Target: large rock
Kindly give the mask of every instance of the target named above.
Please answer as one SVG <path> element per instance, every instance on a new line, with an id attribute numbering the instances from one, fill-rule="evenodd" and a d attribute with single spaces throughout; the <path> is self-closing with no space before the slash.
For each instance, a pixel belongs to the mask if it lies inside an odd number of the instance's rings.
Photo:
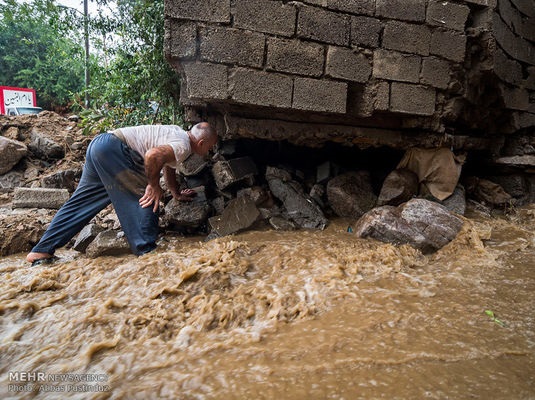
<path id="1" fill-rule="evenodd" d="M 455 238 L 463 225 L 463 221 L 438 203 L 423 199 L 413 199 L 397 207 L 391 206 L 384 206 L 376 208 L 363 215 L 356 223 L 354 231 L 360 237 L 370 237 L 385 242 L 397 244 L 408 244 L 425 253 L 431 253 L 441 248 Z"/>
<path id="2" fill-rule="evenodd" d="M 282 202 L 289 216 L 299 227 L 303 228 L 324 229 L 328 222 L 320 208 L 309 196 L 305 194 L 300 184 L 292 179 L 290 174 L 286 171 L 272 167 L 268 167 L 266 171 L 266 177 L 272 194 Z"/>
<path id="3" fill-rule="evenodd" d="M 89 245 L 86 250 L 86 255 L 91 258 L 95 258 L 101 256 L 117 256 L 131 253 L 130 247 L 122 231 L 109 230 L 99 233 L 93 241 Z"/>
<path id="4" fill-rule="evenodd" d="M 27 153 L 27 148 L 24 144 L 17 141 L 8 139 L 0 136 L 0 175 L 4 174 L 10 171 Z"/>
<path id="5" fill-rule="evenodd" d="M 212 170 L 217 187 L 222 190 L 236 183 L 247 179 L 251 179 L 258 173 L 257 168 L 253 160 L 249 157 L 243 157 L 225 161 L 219 161 L 214 164 Z"/>
<path id="6" fill-rule="evenodd" d="M 260 213 L 255 204 L 254 200 L 247 196 L 240 196 L 230 201 L 221 215 L 216 216 L 209 219 L 210 226 L 212 227 L 212 232 L 219 236 L 223 236 L 238 232 L 247 228 L 254 224 L 260 215 Z"/>
<path id="7" fill-rule="evenodd" d="M 28 147 L 35 157 L 45 160 L 56 160 L 64 158 L 65 154 L 64 148 L 53 140 L 37 132 L 32 132 L 31 141 Z"/>
<path id="8" fill-rule="evenodd" d="M 409 200 L 418 194 L 418 176 L 413 172 L 407 169 L 401 168 L 393 171 L 385 178 L 377 203 L 378 206 L 387 205 L 397 206 Z"/>
<path id="9" fill-rule="evenodd" d="M 375 206 L 377 198 L 373 192 L 369 174 L 363 170 L 356 172 L 350 172 L 339 175 L 328 182 L 327 187 L 327 197 L 330 205 L 334 212 L 339 216 L 357 218 L 361 216 Z"/>
<path id="10" fill-rule="evenodd" d="M 80 169 L 68 169 L 66 170 L 60 171 L 44 177 L 41 180 L 41 186 L 44 188 L 51 188 L 66 189 L 70 192 L 73 192 L 76 188 L 77 182 L 81 176 L 82 170 Z"/>
<path id="11" fill-rule="evenodd" d="M 197 194 L 191 202 L 183 201 L 179 201 L 173 198 L 169 202 L 165 207 L 165 215 L 163 219 L 165 224 L 180 227 L 197 228 L 206 222 L 211 208 L 206 199 L 204 188 L 200 187 L 195 189 Z"/>
<path id="12" fill-rule="evenodd" d="M 104 229 L 96 224 L 89 224 L 84 227 L 77 236 L 77 237 L 73 246 L 73 250 L 84 253 L 90 244 Z"/>

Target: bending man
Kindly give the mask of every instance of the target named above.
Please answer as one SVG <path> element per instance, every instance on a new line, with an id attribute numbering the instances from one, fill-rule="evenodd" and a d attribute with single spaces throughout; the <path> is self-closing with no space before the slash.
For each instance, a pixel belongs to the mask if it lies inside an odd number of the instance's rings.
<path id="1" fill-rule="evenodd" d="M 163 190 L 160 185 L 160 173 L 162 169 L 169 189 L 175 199 L 189 201 L 196 192 L 189 189 L 179 191 L 175 169 L 182 162 L 192 153 L 205 156 L 217 141 L 217 134 L 214 128 L 205 122 L 194 125 L 190 132 L 174 125 L 150 125 L 121 128 L 112 132 L 100 134 L 91 141 L 86 153 L 86 161 L 79 184 L 72 196 L 60 209 L 53 219 L 49 227 L 39 242 L 27 256 L 27 261 L 35 263 L 52 258 L 56 249 L 63 246 L 71 239 L 96 215 L 112 202 L 133 254 L 140 255 L 153 250 L 159 232 L 158 219 L 158 209 Z"/>

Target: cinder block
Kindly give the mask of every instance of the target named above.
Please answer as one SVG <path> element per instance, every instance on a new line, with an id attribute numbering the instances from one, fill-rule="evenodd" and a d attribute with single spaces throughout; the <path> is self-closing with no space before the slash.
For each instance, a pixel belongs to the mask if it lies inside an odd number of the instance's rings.
<path id="1" fill-rule="evenodd" d="M 342 113 L 346 113 L 347 87 L 347 83 L 307 78 L 295 78 L 294 87 L 293 102 L 292 107 L 296 109 L 323 112 Z"/>
<path id="2" fill-rule="evenodd" d="M 429 55 L 429 51 L 431 40 L 431 31 L 427 26 L 423 25 L 412 24 L 396 21 L 391 21 L 386 24 L 383 36 L 383 47 L 388 49 L 395 50 L 423 55 Z"/>
<path id="3" fill-rule="evenodd" d="M 417 0 L 376 0 L 376 10 L 375 15 L 381 17 L 400 20 L 420 22 L 425 21 L 425 14 L 427 1 Z"/>
<path id="4" fill-rule="evenodd" d="M 420 71 L 421 57 L 416 55 L 410 55 L 402 53 L 380 49 L 374 51 L 373 68 L 373 77 L 389 80 L 418 83 Z"/>
<path id="5" fill-rule="evenodd" d="M 291 4 L 286 4 L 281 1 L 263 0 L 237 0 L 234 7 L 234 27 L 249 29 L 260 32 L 285 36 L 292 36 L 295 31 L 295 27 L 297 11 L 295 5 Z"/>
<path id="6" fill-rule="evenodd" d="M 305 6 L 301 8 L 298 18 L 297 33 L 299 37 L 310 39 L 331 44 L 346 46 L 349 44 L 350 32 L 350 21 L 348 16 L 339 13 L 328 11 L 314 7 Z"/>
<path id="7" fill-rule="evenodd" d="M 431 0 L 428 5 L 427 12 L 426 22 L 430 25 L 461 31 L 464 31 L 466 22 L 470 11 L 469 7 L 465 5 L 453 3 L 451 1 L 437 0 Z"/>
<path id="8" fill-rule="evenodd" d="M 164 23 L 165 27 L 164 44 L 164 52 L 167 58 L 194 58 L 196 54 L 197 32 L 196 24 L 189 21 L 180 21 L 173 19 L 166 19 Z"/>
<path id="9" fill-rule="evenodd" d="M 18 187 L 20 188 L 15 188 L 13 196 L 13 208 L 35 208 L 58 209 L 68 200 L 70 196 L 67 189 L 56 189 L 34 188 L 28 188 Z"/>
<path id="10" fill-rule="evenodd" d="M 285 75 L 260 71 L 238 68 L 233 71 L 229 78 L 229 89 L 231 93 L 231 98 L 236 101 L 241 103 L 277 107 L 290 108 L 292 95 L 293 81 L 291 77 Z"/>
<path id="11" fill-rule="evenodd" d="M 436 55 L 441 56 L 452 61 L 461 62 L 464 60 L 466 51 L 466 37 L 463 33 L 455 31 L 438 29 L 433 32 L 431 40 L 430 53 Z"/>
<path id="12" fill-rule="evenodd" d="M 425 57 L 422 62 L 421 78 L 420 82 L 424 84 L 432 86 L 436 88 L 445 89 L 447 88 L 450 81 L 450 76 L 451 70 L 450 63 L 445 60 L 433 57 Z"/>
<path id="13" fill-rule="evenodd" d="M 200 47 L 200 56 L 202 61 L 206 61 L 220 63 L 231 63 L 243 66 L 261 67 L 263 62 L 265 43 L 265 39 L 263 34 L 223 27 L 207 27 L 201 30 L 200 35 L 201 42 Z"/>
<path id="14" fill-rule="evenodd" d="M 277 71 L 318 77 L 323 73 L 324 61 L 324 46 L 319 44 L 292 39 L 268 38 L 268 45 L 267 60 L 266 64 L 267 68 Z"/>
<path id="15" fill-rule="evenodd" d="M 338 78 L 351 81 L 364 83 L 368 81 L 371 73 L 371 68 L 370 61 L 364 54 L 350 49 L 332 46 L 329 46 L 326 65 L 326 74 L 334 78 Z"/>
<path id="16" fill-rule="evenodd" d="M 436 93 L 435 89 L 419 85 L 415 85 L 404 83 L 393 82 L 391 85 L 390 111 L 407 114 L 420 115 L 432 115 L 435 110 Z"/>
<path id="17" fill-rule="evenodd" d="M 365 85 L 350 85 L 348 93 L 348 113 L 362 117 L 367 117 L 372 116 L 375 111 L 388 111 L 389 107 L 389 96 L 390 88 L 389 83 L 385 81 L 376 80 L 370 82 Z"/>
<path id="18" fill-rule="evenodd" d="M 218 188 L 222 190 L 236 183 L 248 178 L 251 178 L 259 172 L 253 160 L 249 157 L 242 157 L 226 161 L 219 161 L 214 164 L 212 170 L 215 182 Z"/>
<path id="19" fill-rule="evenodd" d="M 188 98 L 205 99 L 225 99 L 228 97 L 227 86 L 227 67 L 220 64 L 214 64 L 195 62 L 186 62 L 182 64 L 183 72 L 183 87 L 185 83 L 185 92 Z"/>
<path id="20" fill-rule="evenodd" d="M 360 16 L 356 16 L 351 18 L 351 44 L 355 46 L 362 46 L 375 48 L 379 46 L 380 35 L 383 25 L 381 21 L 375 18 Z"/>
<path id="21" fill-rule="evenodd" d="M 231 19 L 231 0 L 177 0 L 173 1 L 164 1 L 164 14 L 167 16 L 172 18 L 211 22 L 229 23 Z"/>
<path id="22" fill-rule="evenodd" d="M 365 15 L 374 15 L 375 9 L 375 0 L 327 0 L 326 4 L 328 8 L 354 14 Z"/>

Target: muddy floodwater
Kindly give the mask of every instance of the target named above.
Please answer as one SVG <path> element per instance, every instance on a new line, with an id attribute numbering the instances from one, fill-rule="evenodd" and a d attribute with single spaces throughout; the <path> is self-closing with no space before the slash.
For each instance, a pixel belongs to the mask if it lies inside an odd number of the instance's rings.
<path id="1" fill-rule="evenodd" d="M 60 262 L 51 266 L 29 267 L 22 254 L 0 259 L 0 399 L 378 399 L 535 399 L 535 205 L 504 216 L 487 217 L 471 211 L 460 236 L 437 253 L 425 256 L 412 248 L 359 239 L 347 231 L 350 221 L 335 220 L 323 231 L 253 231 L 205 242 L 203 238 L 165 237 L 157 251 L 147 255 L 89 259 L 68 250 L 59 250 Z"/>

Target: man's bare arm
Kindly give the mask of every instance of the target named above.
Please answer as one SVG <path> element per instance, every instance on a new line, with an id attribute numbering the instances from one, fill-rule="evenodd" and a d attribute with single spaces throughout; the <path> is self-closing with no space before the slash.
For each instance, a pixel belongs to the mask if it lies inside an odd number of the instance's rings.
<path id="1" fill-rule="evenodd" d="M 145 153 L 145 170 L 148 180 L 148 184 L 144 194 L 139 201 L 139 204 L 144 208 L 153 205 L 153 211 L 157 212 L 161 196 L 162 198 L 163 191 L 159 183 L 160 176 L 160 172 L 166 163 L 175 162 L 175 156 L 172 147 L 167 145 L 152 148 Z"/>

